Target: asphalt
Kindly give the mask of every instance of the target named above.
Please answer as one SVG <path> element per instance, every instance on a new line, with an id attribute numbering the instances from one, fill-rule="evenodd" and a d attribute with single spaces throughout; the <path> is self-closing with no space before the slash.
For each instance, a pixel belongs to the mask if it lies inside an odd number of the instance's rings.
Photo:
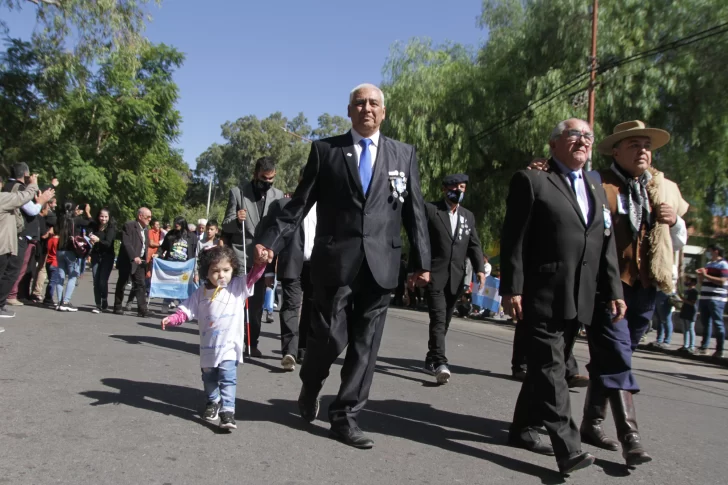
<path id="1" fill-rule="evenodd" d="M 390 309 L 369 403 L 360 418 L 360 426 L 376 440 L 374 450 L 355 450 L 329 438 L 325 412 L 310 426 L 297 415 L 296 399 L 301 385 L 296 373 L 283 373 L 279 364 L 278 324 L 264 325 L 261 347 L 265 355 L 238 368 L 237 411 L 238 429 L 229 434 L 201 421 L 198 414 L 203 401 L 199 367 L 197 326 L 190 324 L 162 333 L 158 318 L 91 314 L 91 274 L 86 273 L 72 301 L 81 309 L 76 313 L 60 313 L 40 307 L 18 307 L 17 318 L 0 322 L 6 330 L 0 337 L 0 483 L 19 484 L 408 484 L 555 484 L 560 483 L 607 484 L 723 484 L 727 482 L 728 370 L 722 367 L 651 352 L 637 352 L 633 363 L 643 391 L 635 398 L 644 444 L 655 460 L 632 471 L 624 466 L 620 453 L 583 447 L 597 456 L 596 464 L 565 479 L 556 472 L 555 459 L 506 446 L 506 434 L 520 384 L 510 379 L 511 326 L 454 319 L 448 338 L 448 351 L 453 373 L 451 383 L 439 387 L 421 370 L 427 342 L 427 314 L 398 309 Z M 340 359 L 322 391 L 324 410 L 338 389 Z M 574 419 L 581 420 L 584 389 L 571 393 Z M 576 343 L 575 353 L 583 371 L 589 354 L 584 342 Z M 605 425 L 614 437 L 612 418 Z"/>

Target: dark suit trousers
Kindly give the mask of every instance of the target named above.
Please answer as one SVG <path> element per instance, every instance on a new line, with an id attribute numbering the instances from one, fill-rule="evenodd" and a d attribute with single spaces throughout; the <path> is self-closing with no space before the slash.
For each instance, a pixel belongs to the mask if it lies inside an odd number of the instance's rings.
<path id="1" fill-rule="evenodd" d="M 313 287 L 310 274 L 310 263 L 305 261 L 299 278 L 281 280 L 282 288 L 282 305 L 279 313 L 281 330 L 281 345 L 282 355 L 290 354 L 296 358 L 298 351 L 306 348 L 306 342 L 309 332 L 313 299 Z"/>
<path id="2" fill-rule="evenodd" d="M 520 371 L 527 372 L 527 359 L 526 350 L 528 334 L 526 326 L 517 324 L 515 329 L 512 353 L 512 371 L 516 372 Z M 579 369 L 573 353 L 573 349 L 578 331 L 571 335 L 565 335 L 565 342 L 566 346 L 564 350 L 566 361 L 566 378 L 567 380 L 579 373 Z"/>
<path id="3" fill-rule="evenodd" d="M 250 323 L 250 340 L 252 348 L 257 348 L 258 346 L 261 330 L 261 325 L 266 291 L 265 278 L 261 277 L 254 285 L 254 294 L 248 299 L 248 311 Z"/>
<path id="4" fill-rule="evenodd" d="M 123 304 L 125 287 L 130 278 L 132 281 L 132 292 L 136 292 L 136 296 L 139 312 L 147 312 L 147 305 L 145 288 L 146 266 L 146 262 L 142 262 L 141 264 L 137 265 L 135 270 L 132 273 L 132 265 L 123 265 L 118 266 L 118 272 L 119 274 L 116 286 L 115 293 L 114 310 L 121 309 Z"/>
<path id="5" fill-rule="evenodd" d="M 15 282 L 8 296 L 9 299 L 28 298 L 30 294 L 29 290 L 32 279 L 32 273 L 34 265 L 36 248 L 38 247 L 38 241 L 30 241 L 24 237 L 25 245 L 22 256 L 21 257 L 20 250 L 18 255 L 21 260 L 21 265 Z M 29 267 L 32 271 L 28 274 Z"/>
<path id="6" fill-rule="evenodd" d="M 338 395 L 329 408 L 329 420 L 333 426 L 357 426 L 357 416 L 367 401 L 372 381 L 390 298 L 390 289 L 384 289 L 375 282 L 365 258 L 352 284 L 347 286 L 333 287 L 314 285 L 312 317 L 305 358 L 299 375 L 307 393 L 318 394 L 329 374 L 331 365 L 346 347 L 346 354 L 341 372 L 341 384 Z"/>
<path id="7" fill-rule="evenodd" d="M 430 284 L 426 289 L 426 295 L 430 317 L 429 328 L 428 352 L 425 361 L 426 364 L 431 363 L 436 367 L 442 364 L 447 364 L 448 360 L 446 356 L 446 335 L 451 321 L 455 306 L 461 296 L 463 289 L 462 285 L 458 285 L 458 291 L 455 295 L 451 293 L 449 281 L 442 290 L 436 290 L 432 289 Z"/>
<path id="8" fill-rule="evenodd" d="M 518 323 L 527 327 L 526 350 L 528 370 L 517 401 L 510 433 L 520 434 L 526 440 L 533 439 L 532 434 L 536 432 L 533 427 L 543 424 L 549 434 L 557 460 L 565 459 L 571 454 L 581 450 L 581 440 L 579 432 L 571 414 L 569 391 L 565 375 L 564 342 L 565 336 L 578 333 L 579 323 L 574 320 L 562 322 L 525 321 Z"/>

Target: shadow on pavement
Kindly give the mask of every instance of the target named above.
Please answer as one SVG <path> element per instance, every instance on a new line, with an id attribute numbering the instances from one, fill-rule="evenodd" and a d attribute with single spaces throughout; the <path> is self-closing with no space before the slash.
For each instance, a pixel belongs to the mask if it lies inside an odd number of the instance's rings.
<path id="1" fill-rule="evenodd" d="M 190 327 L 183 324 L 182 326 L 178 326 L 174 327 L 173 326 L 167 327 L 166 331 L 172 333 L 178 332 L 179 333 L 186 333 L 194 335 L 199 335 L 199 330 L 197 326 Z M 157 324 L 141 321 L 136 323 L 141 326 L 155 330 L 161 330 L 161 326 L 158 322 Z"/>
<path id="2" fill-rule="evenodd" d="M 715 382 L 722 383 L 728 383 L 728 379 L 720 379 L 688 373 L 678 372 L 666 372 L 662 371 L 650 370 L 641 369 L 640 371 L 646 373 L 663 375 L 675 378 L 679 378 L 691 381 Z"/>
<path id="3" fill-rule="evenodd" d="M 565 482 L 563 476 L 554 469 L 550 469 L 514 458 L 464 444 L 464 440 L 502 446 L 506 444 L 509 423 L 484 417 L 459 414 L 434 408 L 430 404 L 396 400 L 383 400 L 381 401 L 369 401 L 363 413 L 364 418 L 363 423 L 367 429 L 380 434 L 397 437 L 480 459 L 486 460 L 508 469 L 540 478 L 544 484 L 557 484 Z"/>
<path id="4" fill-rule="evenodd" d="M 216 424 L 210 423 L 200 418 L 205 402 L 205 396 L 202 389 L 152 382 L 144 382 L 115 378 L 101 379 L 102 384 L 117 391 L 84 391 L 79 394 L 95 400 L 90 406 L 113 405 L 121 404 L 199 423 L 217 433 L 226 433 L 228 431 L 220 430 Z M 318 436 L 326 436 L 326 430 L 318 426 L 312 426 L 302 420 L 298 415 L 297 405 L 295 401 L 271 400 L 269 404 L 257 403 L 237 398 L 235 418 L 238 422 L 253 421 L 265 421 L 296 429 L 307 430 Z"/>
<path id="5" fill-rule="evenodd" d="M 631 475 L 629 467 L 623 463 L 619 463 L 602 459 L 601 458 L 597 458 L 594 465 L 602 469 L 607 476 L 618 478 L 622 478 L 627 477 Z"/>
<path id="6" fill-rule="evenodd" d="M 410 380 L 419 381 L 419 380 L 397 374 L 390 373 L 389 371 L 397 368 L 405 370 L 420 372 L 425 376 L 427 376 L 424 371 L 424 360 L 419 360 L 384 356 L 378 355 L 377 362 L 384 362 L 396 367 L 387 367 L 378 365 L 378 368 L 384 369 L 386 374 L 395 375 Z M 488 370 L 478 369 L 452 364 L 447 364 L 454 376 L 459 375 L 478 375 L 514 381 L 511 375 L 506 374 L 494 373 Z M 432 378 L 425 378 L 421 382 L 431 382 Z"/>
<path id="7" fill-rule="evenodd" d="M 199 355 L 199 343 L 189 343 L 181 341 L 159 337 L 132 335 L 110 335 L 111 338 L 123 341 L 129 344 L 147 344 L 174 350 L 181 351 L 196 355 Z"/>

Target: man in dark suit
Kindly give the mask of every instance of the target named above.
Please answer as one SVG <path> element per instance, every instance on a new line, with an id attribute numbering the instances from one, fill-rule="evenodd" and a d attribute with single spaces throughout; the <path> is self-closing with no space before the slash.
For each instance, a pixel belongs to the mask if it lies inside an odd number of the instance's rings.
<path id="1" fill-rule="evenodd" d="M 424 203 L 420 192 L 418 167 L 414 147 L 382 136 L 378 130 L 385 116 L 384 95 L 378 87 L 364 83 L 350 92 L 348 113 L 352 121 L 352 130 L 346 134 L 313 142 L 302 182 L 276 222 L 256 243 L 256 261 L 269 261 L 284 247 L 313 205 L 317 203 L 317 222 L 315 243 L 311 258 L 311 275 L 314 288 L 314 305 L 305 359 L 299 375 L 303 383 L 298 403 L 302 418 L 311 423 L 316 417 L 319 407 L 318 395 L 334 361 L 345 347 L 347 351 L 341 374 L 342 382 L 338 395 L 328 410 L 332 437 L 358 448 L 371 448 L 374 442 L 358 428 L 357 417 L 367 401 L 392 289 L 396 287 L 402 243 L 400 232 L 402 219 L 413 248 L 411 266 L 416 269 L 415 276 L 418 286 L 429 281 L 430 252 Z"/>
<path id="2" fill-rule="evenodd" d="M 279 312 L 281 333 L 281 365 L 285 371 L 295 371 L 295 363 L 302 364 L 304 359 L 313 301 L 313 286 L 311 281 L 310 262 L 316 230 L 316 209 L 314 205 L 295 232 L 286 246 L 276 257 L 269 271 L 275 271 L 282 288 L 282 304 Z M 275 222 L 290 198 L 282 198 L 272 203 L 268 214 L 256 230 L 256 237 L 260 236 Z M 299 177 L 299 184 L 303 176 L 303 168 Z"/>
<path id="3" fill-rule="evenodd" d="M 582 451 L 579 432 L 571 416 L 568 386 L 565 377 L 565 342 L 572 338 L 581 324 L 591 323 L 597 289 L 610 302 L 615 321 L 623 317 L 625 310 L 610 216 L 602 187 L 590 179 L 582 169 L 591 154 L 594 136 L 589 125 L 582 120 L 572 119 L 560 123 L 553 131 L 549 142 L 552 155 L 549 172 L 521 170 L 515 174 L 511 183 L 501 241 L 501 292 L 505 311 L 528 329 L 528 371 L 517 402 L 509 435 L 510 443 L 539 453 L 555 454 L 559 470 L 565 474 L 592 465 L 594 457 Z M 551 437 L 552 447 L 542 443 L 535 428 L 543 423 Z"/>
<path id="4" fill-rule="evenodd" d="M 146 264 L 146 256 L 149 245 L 148 225 L 152 217 L 151 210 L 145 207 L 138 208 L 137 219 L 124 224 L 121 231 L 122 242 L 117 259 L 117 267 L 119 274 L 115 292 L 114 314 L 124 314 L 122 309 L 125 286 L 131 277 L 132 283 L 132 291 L 136 291 L 136 296 L 138 307 L 138 316 L 146 317 L 148 312 L 145 287 Z"/>
<path id="5" fill-rule="evenodd" d="M 445 340 L 455 307 L 463 292 L 463 285 L 466 262 L 466 258 L 470 260 L 477 274 L 480 285 L 485 286 L 484 258 L 473 213 L 460 205 L 467 188 L 468 176 L 464 174 L 447 175 L 442 182 L 443 199 L 437 202 L 425 204 L 432 253 L 431 276 L 429 284 L 425 288 L 430 317 L 428 351 L 425 361 L 425 370 L 436 377 L 437 384 L 446 384 L 451 376 L 445 351 Z"/>
<path id="6" fill-rule="evenodd" d="M 256 161 L 253 179 L 239 187 L 234 187 L 230 190 L 226 213 L 222 226 L 223 236 L 225 243 L 231 245 L 237 256 L 241 267 L 247 266 L 246 271 L 250 271 L 254 263 L 253 242 L 258 224 L 267 215 L 272 202 L 283 198 L 283 192 L 273 187 L 276 174 L 275 160 L 270 157 L 263 157 Z M 248 351 L 252 357 L 262 357 L 262 353 L 258 348 L 266 289 L 266 278 L 260 278 L 256 283 L 253 295 L 249 300 L 250 337 L 251 347 Z"/>

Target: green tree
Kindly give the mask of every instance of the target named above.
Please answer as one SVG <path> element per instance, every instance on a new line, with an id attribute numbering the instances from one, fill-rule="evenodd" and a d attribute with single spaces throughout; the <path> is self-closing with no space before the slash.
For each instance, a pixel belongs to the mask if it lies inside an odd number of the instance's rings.
<path id="1" fill-rule="evenodd" d="M 225 144 L 213 144 L 197 158 L 193 181 L 188 187 L 186 201 L 189 206 L 206 205 L 207 201 L 209 180 L 213 179 L 212 202 L 226 200 L 229 189 L 252 178 L 255 161 L 264 156 L 273 156 L 277 161 L 276 187 L 286 192 L 292 192 L 297 185 L 300 169 L 304 166 L 308 156 L 311 140 L 335 135 L 347 131 L 351 126 L 348 119 L 326 113 L 320 116 L 316 128 L 311 127 L 302 112 L 290 121 L 278 111 L 262 120 L 253 115 L 245 116 L 233 122 L 225 122 L 221 128 Z"/>
<path id="2" fill-rule="evenodd" d="M 388 114 L 385 128 L 389 135 L 416 144 L 423 169 L 423 189 L 428 196 L 437 197 L 439 177 L 446 172 L 465 171 L 472 177 L 466 201 L 477 215 L 481 235 L 487 245 L 498 240 L 509 177 L 535 156 L 548 155 L 547 138 L 556 122 L 572 116 L 586 118 L 587 107 L 583 95 L 588 85 L 589 47 L 591 28 L 590 2 L 570 0 L 484 0 L 479 24 L 488 30 L 489 40 L 472 56 L 465 47 L 454 45 L 436 47 L 418 40 L 395 46 L 384 69 Z M 711 211 L 728 206 L 728 116 L 728 101 L 720 92 L 728 80 L 728 69 L 704 66 L 724 66 L 728 52 L 728 33 L 673 49 L 658 49 L 653 56 L 630 57 L 728 21 L 728 4 L 718 0 L 692 0 L 680 2 L 617 0 L 600 5 L 598 52 L 600 67 L 598 79 L 595 130 L 597 140 L 610 133 L 615 123 L 640 118 L 652 126 L 662 127 L 672 132 L 672 143 L 655 153 L 655 165 L 678 184 L 695 211 L 691 216 L 706 223 Z M 595 153 L 595 168 L 604 167 L 612 161 Z"/>

